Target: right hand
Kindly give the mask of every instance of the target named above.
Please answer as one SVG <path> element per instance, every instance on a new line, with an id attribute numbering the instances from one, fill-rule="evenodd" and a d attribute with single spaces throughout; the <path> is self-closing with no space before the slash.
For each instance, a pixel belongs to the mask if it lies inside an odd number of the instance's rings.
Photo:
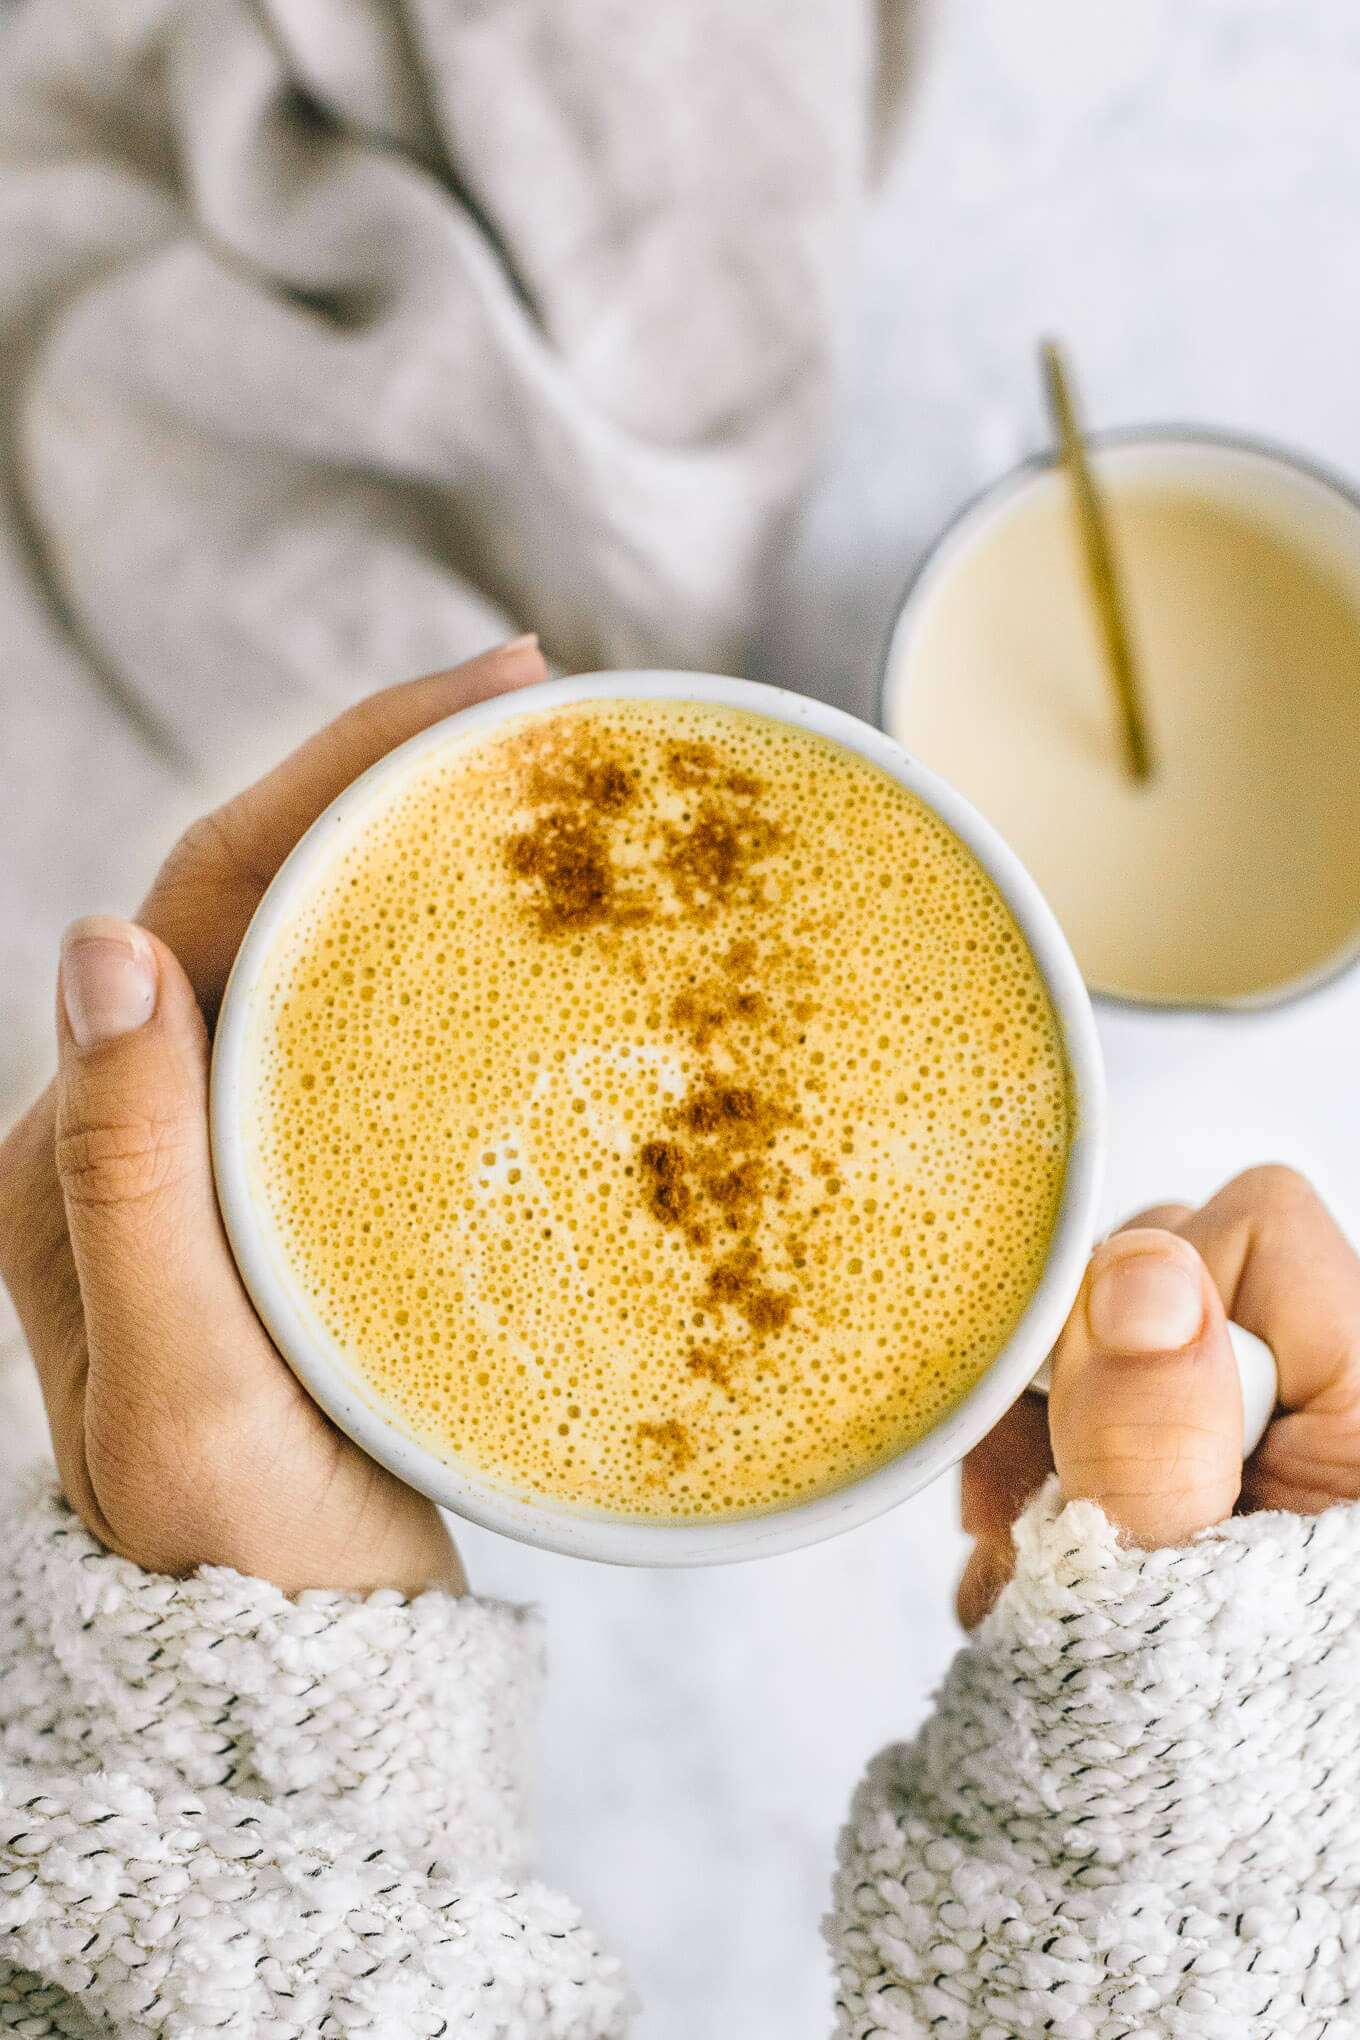
<path id="1" fill-rule="evenodd" d="M 976 1540 L 958 1592 L 960 1620 L 971 1628 L 988 1612 L 1014 1569 L 1013 1522 L 1055 1468 L 1064 1500 L 1092 1498 L 1132 1542 L 1148 1547 L 1177 1543 L 1241 1510 L 1320 1511 L 1335 1502 L 1360 1499 L 1360 1260 L 1307 1180 L 1288 1168 L 1264 1165 L 1237 1177 L 1199 1210 L 1174 1204 L 1145 1211 L 1098 1247 L 1053 1356 L 1051 1396 L 1024 1395 L 963 1463 L 963 1529 Z M 1278 1411 L 1256 1450 L 1243 1466 L 1241 1392 L 1225 1326 L 1229 1317 L 1265 1340 L 1275 1355 L 1280 1381 Z"/>
<path id="2" fill-rule="evenodd" d="M 269 1340 L 236 1273 L 216 1204 L 207 1126 L 209 1033 L 239 944 L 269 882 L 302 833 L 357 775 L 404 740 L 454 711 L 547 677 L 535 641 L 523 639 L 455 669 L 376 694 L 337 719 L 259 783 L 192 827 L 165 863 L 135 924 L 98 916 L 67 930 L 57 1003 L 58 1077 L 0 1147 L 0 1264 L 38 1367 L 62 1486 L 71 1506 L 103 1544 L 151 1570 L 184 1575 L 205 1564 L 230 1566 L 286 1589 L 462 1588 L 460 1562 L 436 1508 L 366 1456 L 311 1401 Z"/>

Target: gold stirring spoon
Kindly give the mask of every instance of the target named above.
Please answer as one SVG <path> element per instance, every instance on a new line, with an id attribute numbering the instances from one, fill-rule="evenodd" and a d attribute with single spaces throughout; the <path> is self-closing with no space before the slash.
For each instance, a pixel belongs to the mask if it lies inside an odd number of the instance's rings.
<path id="1" fill-rule="evenodd" d="M 1071 480 L 1089 586 L 1103 644 L 1107 668 L 1119 708 L 1126 764 L 1130 777 L 1137 782 L 1148 782 L 1154 770 L 1138 677 L 1129 637 L 1123 593 L 1114 562 L 1104 505 L 1092 474 L 1067 372 L 1058 345 L 1051 340 L 1041 343 L 1041 357 L 1047 401 L 1063 459 Z"/>

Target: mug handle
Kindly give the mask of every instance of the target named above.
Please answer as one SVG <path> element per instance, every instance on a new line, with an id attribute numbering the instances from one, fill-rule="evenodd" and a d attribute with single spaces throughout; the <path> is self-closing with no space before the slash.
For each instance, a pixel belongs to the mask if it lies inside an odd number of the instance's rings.
<path id="1" fill-rule="evenodd" d="M 1242 1397 L 1244 1421 L 1243 1457 L 1249 1457 L 1259 1443 L 1275 1411 L 1279 1388 L 1278 1371 L 1273 1353 L 1263 1340 L 1235 1322 L 1229 1321 L 1228 1332 L 1238 1370 Z M 1030 1388 L 1046 1397 L 1049 1393 L 1051 1377 L 1050 1362 L 1046 1359 L 1031 1383 Z"/>

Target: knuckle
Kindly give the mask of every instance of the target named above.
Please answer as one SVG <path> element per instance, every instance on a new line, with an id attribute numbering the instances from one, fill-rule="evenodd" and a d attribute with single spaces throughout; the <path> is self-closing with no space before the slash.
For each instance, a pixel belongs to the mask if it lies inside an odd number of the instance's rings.
<path id="1" fill-rule="evenodd" d="M 1307 1177 L 1291 1165 L 1277 1162 L 1257 1164 L 1235 1179 L 1234 1188 L 1242 1199 L 1256 1208 L 1274 1211 L 1294 1210 L 1317 1202 L 1317 1195 Z"/>
<path id="2" fill-rule="evenodd" d="M 1194 1206 L 1181 1202 L 1169 1202 L 1145 1208 L 1129 1217 L 1119 1228 L 1120 1232 L 1150 1229 L 1162 1231 L 1177 1232 L 1194 1213 Z"/>
<path id="3" fill-rule="evenodd" d="M 233 826 L 231 806 L 227 804 L 196 819 L 181 835 L 162 868 L 162 878 L 193 887 L 196 883 L 218 888 L 225 882 L 232 885 L 258 879 L 251 860 L 249 841 L 242 841 L 242 830 Z"/>
<path id="4" fill-rule="evenodd" d="M 225 816 L 226 810 L 216 810 L 196 819 L 180 836 L 158 871 L 143 908 L 164 938 L 168 936 L 174 949 L 174 937 L 181 923 L 196 923 L 207 912 L 219 911 L 223 896 L 259 889 L 246 856 Z"/>
<path id="5" fill-rule="evenodd" d="M 1329 1439 L 1351 1463 L 1360 1466 L 1360 1326 L 1348 1326 L 1342 1330 L 1338 1343 L 1336 1364 L 1333 1377 L 1335 1385 L 1325 1416 L 1328 1420 Z"/>
<path id="6" fill-rule="evenodd" d="M 1065 1457 L 1091 1481 L 1109 1492 L 1189 1492 L 1218 1477 L 1231 1447 L 1228 1425 L 1173 1423 L 1151 1415 L 1146 1418 L 1101 1423 Z"/>
<path id="7" fill-rule="evenodd" d="M 185 1126 L 174 1118 L 143 1117 L 110 1118 L 97 1123 L 59 1128 L 56 1141 L 56 1165 L 66 1199 L 84 1208 L 135 1204 L 160 1197 L 183 1179 L 190 1165 L 191 1145 Z"/>
<path id="8" fill-rule="evenodd" d="M 51 1111 L 44 1112 L 45 1098 L 12 1128 L 0 1144 L 0 1273 L 6 1269 L 21 1237 L 29 1231 L 51 1178 Z"/>
<path id="9" fill-rule="evenodd" d="M 18 1154 L 15 1135 L 11 1134 L 0 1145 L 0 1261 L 4 1260 L 4 1242 L 16 1230 L 25 1202 L 25 1170 Z"/>
<path id="10" fill-rule="evenodd" d="M 191 875 L 205 868 L 214 868 L 234 860 L 219 813 L 214 811 L 197 818 L 185 829 L 172 848 L 162 869 L 180 875 Z"/>

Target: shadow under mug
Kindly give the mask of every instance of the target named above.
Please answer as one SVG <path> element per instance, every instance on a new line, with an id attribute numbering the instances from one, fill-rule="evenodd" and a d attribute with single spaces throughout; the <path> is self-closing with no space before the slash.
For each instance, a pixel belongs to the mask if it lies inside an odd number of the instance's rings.
<path id="1" fill-rule="evenodd" d="M 1036 885 L 999 834 L 966 800 L 881 731 L 825 704 L 759 683 L 683 671 L 603 672 L 553 681 L 478 705 L 436 725 L 395 750 L 351 785 L 302 838 L 264 896 L 237 956 L 221 1007 L 213 1053 L 211 1115 L 213 1160 L 224 1223 L 247 1290 L 271 1337 L 306 1389 L 347 1436 L 408 1484 L 474 1523 L 550 1550 L 617 1563 L 655 1566 L 718 1563 L 784 1553 L 870 1521 L 928 1485 L 975 1445 L 1035 1378 L 1078 1293 L 1095 1228 L 1105 1140 L 1105 1089 L 1100 1050 L 1087 991 L 1063 934 Z M 961 840 L 995 886 L 1035 960 L 1055 1014 L 1070 1079 L 1073 1134 L 1058 1213 L 1041 1277 L 1008 1340 L 971 1390 L 920 1441 L 834 1490 L 768 1512 L 697 1521 L 642 1521 L 516 1493 L 417 1444 L 385 1414 L 308 1299 L 254 1193 L 242 1120 L 243 1071 L 252 1001 L 272 946 L 339 846 L 378 817 L 411 772 L 446 747 L 480 739 L 511 720 L 605 699 L 687 701 L 725 706 L 812 733 L 866 761 L 913 794 Z"/>

